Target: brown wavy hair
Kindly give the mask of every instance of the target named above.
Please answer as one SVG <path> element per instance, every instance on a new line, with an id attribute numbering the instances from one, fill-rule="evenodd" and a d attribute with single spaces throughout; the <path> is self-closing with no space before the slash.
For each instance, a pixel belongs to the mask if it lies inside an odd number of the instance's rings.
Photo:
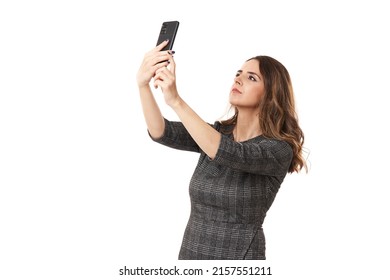
<path id="1" fill-rule="evenodd" d="M 248 59 L 247 61 L 254 59 L 259 62 L 259 69 L 264 79 L 265 93 L 259 105 L 259 123 L 264 137 L 287 141 L 293 150 L 293 157 L 288 171 L 289 173 L 298 172 L 303 168 L 308 171 L 306 163 L 303 154 L 304 134 L 298 123 L 298 117 L 295 108 L 294 94 L 290 76 L 286 68 L 280 62 L 273 58 L 268 56 L 258 56 Z M 222 121 L 222 124 L 229 125 L 235 125 L 239 111 L 235 107 L 235 114 L 227 120 Z"/>

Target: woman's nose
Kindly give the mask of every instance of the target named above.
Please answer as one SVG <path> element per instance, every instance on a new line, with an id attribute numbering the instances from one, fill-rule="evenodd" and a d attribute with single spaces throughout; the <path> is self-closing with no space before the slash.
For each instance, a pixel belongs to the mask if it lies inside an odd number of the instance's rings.
<path id="1" fill-rule="evenodd" d="M 241 79 L 240 79 L 238 75 L 237 78 L 236 76 L 234 80 L 236 84 L 242 85 Z"/>

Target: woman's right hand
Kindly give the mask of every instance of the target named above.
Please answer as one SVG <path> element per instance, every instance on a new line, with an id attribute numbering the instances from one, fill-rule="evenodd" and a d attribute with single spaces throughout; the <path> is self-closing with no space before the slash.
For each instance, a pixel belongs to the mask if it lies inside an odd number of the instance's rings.
<path id="1" fill-rule="evenodd" d="M 148 86 L 152 78 L 154 77 L 157 70 L 163 67 L 165 67 L 169 64 L 170 54 L 166 51 L 161 51 L 168 43 L 168 41 L 164 41 L 145 54 L 144 58 L 140 67 L 137 74 L 137 79 L 138 87 Z"/>

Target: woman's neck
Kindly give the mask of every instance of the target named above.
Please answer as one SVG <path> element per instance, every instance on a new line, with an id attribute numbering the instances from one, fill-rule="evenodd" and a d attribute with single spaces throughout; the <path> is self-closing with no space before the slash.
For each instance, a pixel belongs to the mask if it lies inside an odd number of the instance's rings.
<path id="1" fill-rule="evenodd" d="M 240 112 L 238 115 L 237 120 L 235 127 L 233 131 L 234 140 L 237 142 L 242 142 L 248 140 L 257 136 L 261 135 L 261 131 L 259 121 L 257 114 L 245 114 L 244 112 Z"/>

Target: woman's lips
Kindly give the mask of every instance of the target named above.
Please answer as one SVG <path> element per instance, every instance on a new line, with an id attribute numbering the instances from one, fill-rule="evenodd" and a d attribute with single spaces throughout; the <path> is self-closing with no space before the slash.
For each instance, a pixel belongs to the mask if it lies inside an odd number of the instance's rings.
<path id="1" fill-rule="evenodd" d="M 233 93 L 242 94 L 241 91 L 240 92 L 237 88 L 233 88 L 232 91 Z"/>

